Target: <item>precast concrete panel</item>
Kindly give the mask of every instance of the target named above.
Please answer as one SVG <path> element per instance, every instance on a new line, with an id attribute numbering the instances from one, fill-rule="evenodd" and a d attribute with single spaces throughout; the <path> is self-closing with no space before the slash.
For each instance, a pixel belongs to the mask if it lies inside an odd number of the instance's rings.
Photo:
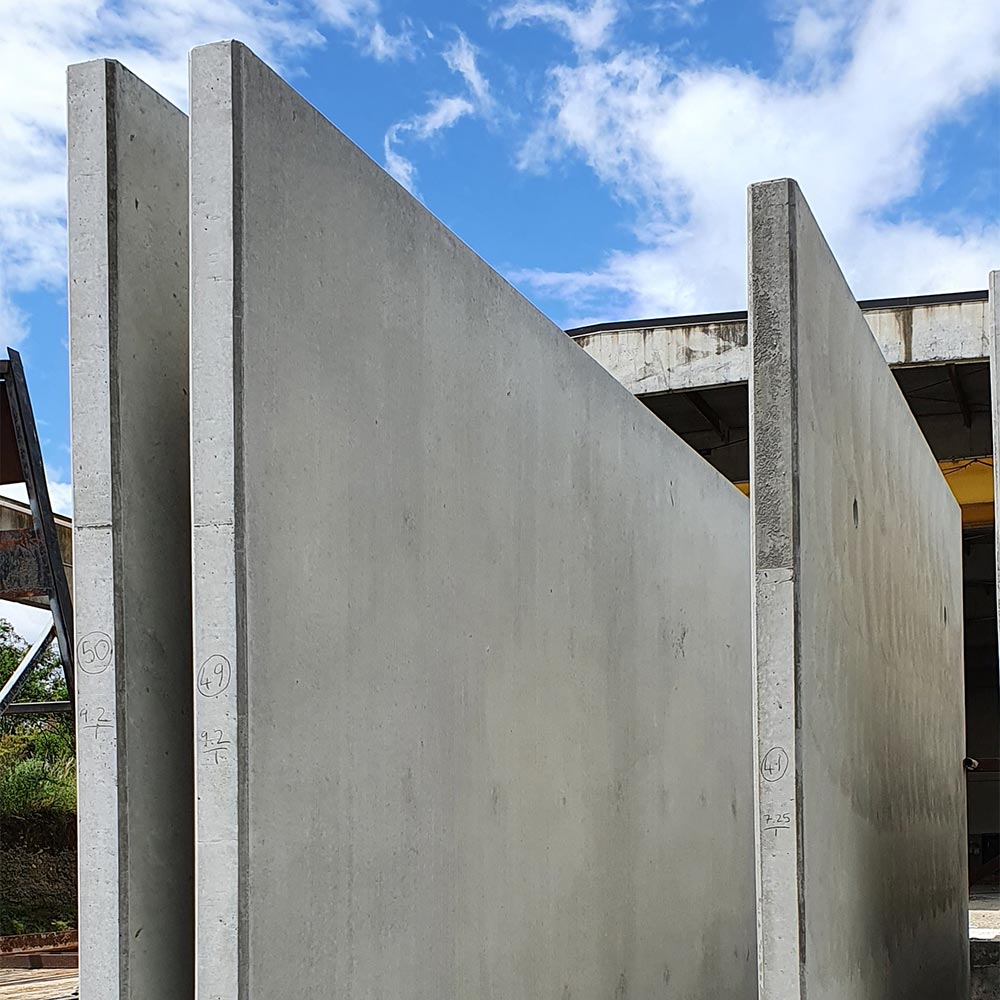
<path id="1" fill-rule="evenodd" d="M 964 772 L 962 561 L 960 511 L 796 183 L 782 179 L 751 186 L 749 197 L 752 450 L 751 484 L 753 516 L 759 959 L 762 1000 L 916 1000 L 968 996 L 967 860 Z"/>
<path id="2" fill-rule="evenodd" d="M 197 995 L 201 1000 L 309 995 L 356 997 L 750 998 L 755 994 L 748 506 L 739 493 L 280 79 L 238 43 L 218 43 L 192 53 L 192 398 L 197 751 Z"/>
<path id="3" fill-rule="evenodd" d="M 116 62 L 99 60 L 70 67 L 68 76 L 69 284 L 74 515 L 80 958 L 81 994 L 87 1000 L 182 1000 L 193 995 L 193 789 L 188 377 L 188 292 L 187 117 Z"/>

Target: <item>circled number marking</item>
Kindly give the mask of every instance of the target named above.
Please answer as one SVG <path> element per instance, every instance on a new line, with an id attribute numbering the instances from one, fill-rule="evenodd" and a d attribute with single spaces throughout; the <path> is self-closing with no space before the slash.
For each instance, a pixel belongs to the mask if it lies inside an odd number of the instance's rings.
<path id="1" fill-rule="evenodd" d="M 764 756 L 760 765 L 760 772 L 765 781 L 772 782 L 776 781 L 783 777 L 788 769 L 789 759 L 787 752 L 781 747 L 772 747 Z"/>
<path id="2" fill-rule="evenodd" d="M 199 693 L 206 697 L 215 697 L 224 692 L 229 686 L 232 675 L 231 665 L 227 658 L 219 654 L 215 654 L 207 659 L 199 668 L 197 680 L 197 686 Z"/>
<path id="3" fill-rule="evenodd" d="M 112 660 L 113 646 L 110 636 L 100 631 L 92 631 L 81 638 L 77 645 L 78 657 L 78 665 L 83 672 L 90 674 L 99 674 L 108 668 Z"/>

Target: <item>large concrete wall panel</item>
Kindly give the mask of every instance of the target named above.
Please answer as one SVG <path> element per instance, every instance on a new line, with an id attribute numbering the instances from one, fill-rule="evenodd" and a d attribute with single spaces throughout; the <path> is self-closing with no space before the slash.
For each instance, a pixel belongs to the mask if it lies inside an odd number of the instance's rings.
<path id="1" fill-rule="evenodd" d="M 191 692 L 189 503 L 187 117 L 117 63 L 101 60 L 69 68 L 69 285 L 74 512 L 80 940 L 81 995 L 89 1000 L 180 1000 L 193 994 L 193 769 Z"/>
<path id="2" fill-rule="evenodd" d="M 753 185 L 750 191 L 750 284 L 753 524 L 759 940 L 762 1000 L 915 1000 L 968 996 L 967 881 L 964 752 L 961 532 L 959 510 L 800 191 L 792 180 Z"/>
<path id="3" fill-rule="evenodd" d="M 748 506 L 735 490 L 320 115 L 238 43 L 219 43 L 192 53 L 192 396 L 197 753 L 198 1000 L 335 994 L 341 997 L 750 998 L 755 993 Z"/>

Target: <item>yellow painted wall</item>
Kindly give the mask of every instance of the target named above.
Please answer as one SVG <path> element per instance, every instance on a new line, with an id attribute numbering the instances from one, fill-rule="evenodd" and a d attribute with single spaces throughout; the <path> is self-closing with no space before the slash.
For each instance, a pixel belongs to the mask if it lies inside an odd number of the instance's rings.
<path id="1" fill-rule="evenodd" d="M 938 463 L 961 508 L 963 528 L 992 527 L 994 522 L 994 500 L 993 459 L 988 457 Z M 745 495 L 749 496 L 749 482 L 739 482 L 734 485 Z"/>

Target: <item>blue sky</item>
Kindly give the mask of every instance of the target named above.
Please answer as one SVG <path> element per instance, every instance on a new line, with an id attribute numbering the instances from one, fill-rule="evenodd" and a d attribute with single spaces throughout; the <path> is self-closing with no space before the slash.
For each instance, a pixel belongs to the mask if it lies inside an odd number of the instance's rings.
<path id="1" fill-rule="evenodd" d="M 64 66 L 72 61 L 112 55 L 184 108 L 187 50 L 202 42 L 238 36 L 279 69 L 315 105 L 559 324 L 739 308 L 745 303 L 745 186 L 752 181 L 788 174 L 799 179 L 859 298 L 985 287 L 988 269 L 1000 266 L 1000 2 L 964 0 L 959 9 L 938 0 L 584 0 L 521 0 L 455 3 L 384 0 L 170 0 L 115 2 L 96 0 L 0 0 L 4 29 L 0 50 L 0 337 L 23 350 L 56 506 L 70 511 L 64 208 Z"/>

